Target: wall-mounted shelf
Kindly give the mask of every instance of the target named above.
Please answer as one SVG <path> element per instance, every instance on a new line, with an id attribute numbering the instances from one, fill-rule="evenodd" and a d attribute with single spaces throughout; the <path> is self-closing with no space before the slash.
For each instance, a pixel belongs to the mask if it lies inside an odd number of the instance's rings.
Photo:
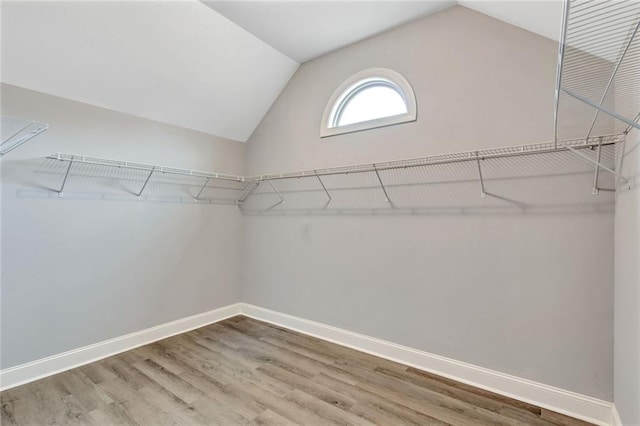
<path id="1" fill-rule="evenodd" d="M 423 208 L 450 206 L 457 208 L 463 206 L 524 205 L 527 199 L 526 192 L 531 190 L 531 197 L 538 197 L 533 187 L 524 188 L 518 183 L 528 179 L 548 179 L 552 177 L 564 177 L 571 181 L 574 189 L 578 178 L 589 185 L 592 167 L 597 164 L 608 173 L 607 179 L 603 178 L 594 192 L 615 190 L 618 185 L 628 187 L 629 181 L 615 171 L 616 146 L 626 138 L 623 134 L 560 141 L 440 155 L 403 160 L 292 172 L 273 173 L 244 177 L 250 184 L 240 207 L 246 213 L 323 210 L 413 210 Z M 549 194 L 560 202 L 564 196 Z M 590 197 L 590 191 L 585 191 L 580 194 Z"/>
<path id="2" fill-rule="evenodd" d="M 131 199 L 160 197 L 186 199 L 194 202 L 238 204 L 244 213 L 279 211 L 292 209 L 311 210 L 350 209 L 410 209 L 428 206 L 444 194 L 453 202 L 480 203 L 485 206 L 497 201 L 518 204 L 517 199 L 524 193 L 517 183 L 518 179 L 537 178 L 546 179 L 560 176 L 583 179 L 596 164 L 609 175 L 599 181 L 595 193 L 600 190 L 613 190 L 620 185 L 629 186 L 629 181 L 615 171 L 616 146 L 626 138 L 623 134 L 569 140 L 439 155 L 393 161 L 290 172 L 273 173 L 251 176 L 242 176 L 60 153 L 48 157 L 36 173 L 41 179 L 38 185 L 48 187 L 61 198 L 67 189 L 74 194 L 100 191 L 120 194 Z"/>
<path id="3" fill-rule="evenodd" d="M 2 116 L 1 119 L 1 127 L 2 141 L 0 145 L 0 157 L 24 144 L 31 139 L 46 131 L 49 128 L 47 124 L 12 117 Z"/>
<path id="4" fill-rule="evenodd" d="M 98 186 L 101 190 L 122 191 L 140 198 L 147 196 L 180 197 L 186 194 L 195 202 L 210 202 L 235 203 L 247 186 L 242 176 L 221 173 L 193 170 L 157 165 L 60 153 L 48 157 L 37 172 L 40 175 L 51 177 L 46 183 L 51 187 L 56 179 L 59 186 L 52 188 L 62 198 L 66 189 L 75 185 L 74 192 L 95 191 Z"/>

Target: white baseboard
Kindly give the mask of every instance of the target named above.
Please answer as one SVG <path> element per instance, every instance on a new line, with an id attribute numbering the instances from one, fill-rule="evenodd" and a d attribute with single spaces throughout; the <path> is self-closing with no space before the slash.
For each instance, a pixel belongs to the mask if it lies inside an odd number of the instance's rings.
<path id="1" fill-rule="evenodd" d="M 377 356 L 404 364 L 461 382 L 557 412 L 600 425 L 614 425 L 614 408 L 612 403 L 510 375 L 389 342 L 308 320 L 243 303 L 240 307 L 240 314 L 259 320 L 280 326 Z"/>
<path id="2" fill-rule="evenodd" d="M 623 424 L 616 406 L 614 404 L 613 409 L 612 415 L 613 419 L 612 424 L 614 426 L 623 426 Z"/>
<path id="3" fill-rule="evenodd" d="M 237 303 L 195 315 L 104 341 L 6 369 L 0 370 L 0 390 L 5 390 L 84 365 L 128 350 L 211 324 L 239 314 L 241 304 Z"/>
<path id="4" fill-rule="evenodd" d="M 622 425 L 612 403 L 451 359 L 327 325 L 244 303 L 238 303 L 154 327 L 17 366 L 0 371 L 0 390 L 4 390 L 90 363 L 141 346 L 220 321 L 240 314 L 296 331 L 426 371 L 574 417 L 600 425 Z"/>

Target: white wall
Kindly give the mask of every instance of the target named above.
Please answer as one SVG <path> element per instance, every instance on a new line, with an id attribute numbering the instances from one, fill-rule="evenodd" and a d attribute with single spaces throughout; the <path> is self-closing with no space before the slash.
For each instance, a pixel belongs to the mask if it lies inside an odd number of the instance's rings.
<path id="1" fill-rule="evenodd" d="M 628 134 L 623 155 L 621 173 L 632 180 L 632 190 L 621 189 L 616 193 L 615 208 L 615 362 L 614 366 L 615 376 L 615 404 L 624 425 L 640 425 L 640 250 L 640 131 L 635 129 Z M 640 110 L 640 88 L 636 88 L 636 110 Z M 625 91 L 625 97 L 631 95 Z"/>
<path id="2" fill-rule="evenodd" d="M 269 215 L 246 215 L 243 301 L 336 326 L 611 401 L 613 396 L 613 221 L 611 193 L 590 196 L 593 172 L 554 176 L 571 158 L 560 161 L 532 160 L 545 177 L 491 181 L 491 190 L 500 197 L 506 194 L 528 207 L 498 214 L 483 207 L 484 202 L 494 205 L 501 200 L 491 195 L 483 202 L 474 188 L 473 198 L 440 188 L 434 206 L 442 199 L 460 208 L 451 213 L 377 215 L 373 214 L 290 214 L 284 204 Z M 272 172 L 323 167 L 546 141 L 553 139 L 553 99 L 557 43 L 461 7 L 454 7 L 302 65 L 247 143 L 248 173 Z M 323 139 L 318 136 L 324 105 L 337 85 L 356 72 L 369 67 L 389 67 L 402 73 L 413 85 L 419 105 L 417 122 Z M 518 173 L 532 162 L 511 163 L 509 173 Z"/>
<path id="3" fill-rule="evenodd" d="M 242 218 L 236 206 L 169 202 L 138 201 L 121 188 L 113 188 L 112 199 L 99 200 L 100 187 L 92 184 L 91 177 L 71 176 L 64 199 L 48 196 L 62 181 L 59 168 L 49 169 L 43 158 L 57 151 L 236 174 L 244 174 L 244 144 L 7 85 L 2 85 L 2 114 L 49 123 L 51 129 L 2 158 L 2 270 L 1 303 L 2 369 L 237 302 L 239 297 Z M 74 189 L 83 189 L 82 194 L 74 194 Z"/>

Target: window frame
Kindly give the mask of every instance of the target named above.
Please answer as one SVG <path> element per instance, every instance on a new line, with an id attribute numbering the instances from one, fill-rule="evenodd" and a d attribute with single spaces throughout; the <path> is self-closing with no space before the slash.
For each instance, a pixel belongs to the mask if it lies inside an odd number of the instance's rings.
<path id="1" fill-rule="evenodd" d="M 417 117 L 417 108 L 415 94 L 409 82 L 399 73 L 393 70 L 385 68 L 371 68 L 356 73 L 343 82 L 333 93 L 326 106 L 322 118 L 320 132 L 320 138 L 383 127 L 415 121 Z M 336 123 L 345 107 L 351 99 L 364 89 L 376 85 L 381 85 L 389 87 L 397 91 L 404 100 L 407 106 L 407 113 L 384 117 L 341 126 L 329 127 Z"/>

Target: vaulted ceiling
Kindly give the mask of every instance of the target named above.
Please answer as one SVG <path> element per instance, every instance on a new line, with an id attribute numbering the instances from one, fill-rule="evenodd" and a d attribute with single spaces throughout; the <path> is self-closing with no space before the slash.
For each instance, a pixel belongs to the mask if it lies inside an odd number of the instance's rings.
<path id="1" fill-rule="evenodd" d="M 319 1 L 221 1 L 203 0 L 204 3 L 296 61 L 302 63 L 357 41 L 385 31 L 417 18 L 431 14 L 456 4 L 455 1 Z"/>
<path id="2" fill-rule="evenodd" d="M 2 2 L 2 57 L 1 78 L 3 82 L 239 141 L 246 141 L 294 72 L 301 63 L 407 22 L 454 5 L 456 1 L 350 1 L 209 1 L 184 0 L 173 2 L 156 1 L 148 2 L 30 2 Z M 549 38 L 558 39 L 562 1 L 459 1 L 462 5 Z"/>
<path id="3" fill-rule="evenodd" d="M 298 66 L 296 62 L 198 1 L 176 2 L 100 1 L 2 2 L 2 81 L 8 83 L 99 106 L 240 141 L 246 140 Z"/>

